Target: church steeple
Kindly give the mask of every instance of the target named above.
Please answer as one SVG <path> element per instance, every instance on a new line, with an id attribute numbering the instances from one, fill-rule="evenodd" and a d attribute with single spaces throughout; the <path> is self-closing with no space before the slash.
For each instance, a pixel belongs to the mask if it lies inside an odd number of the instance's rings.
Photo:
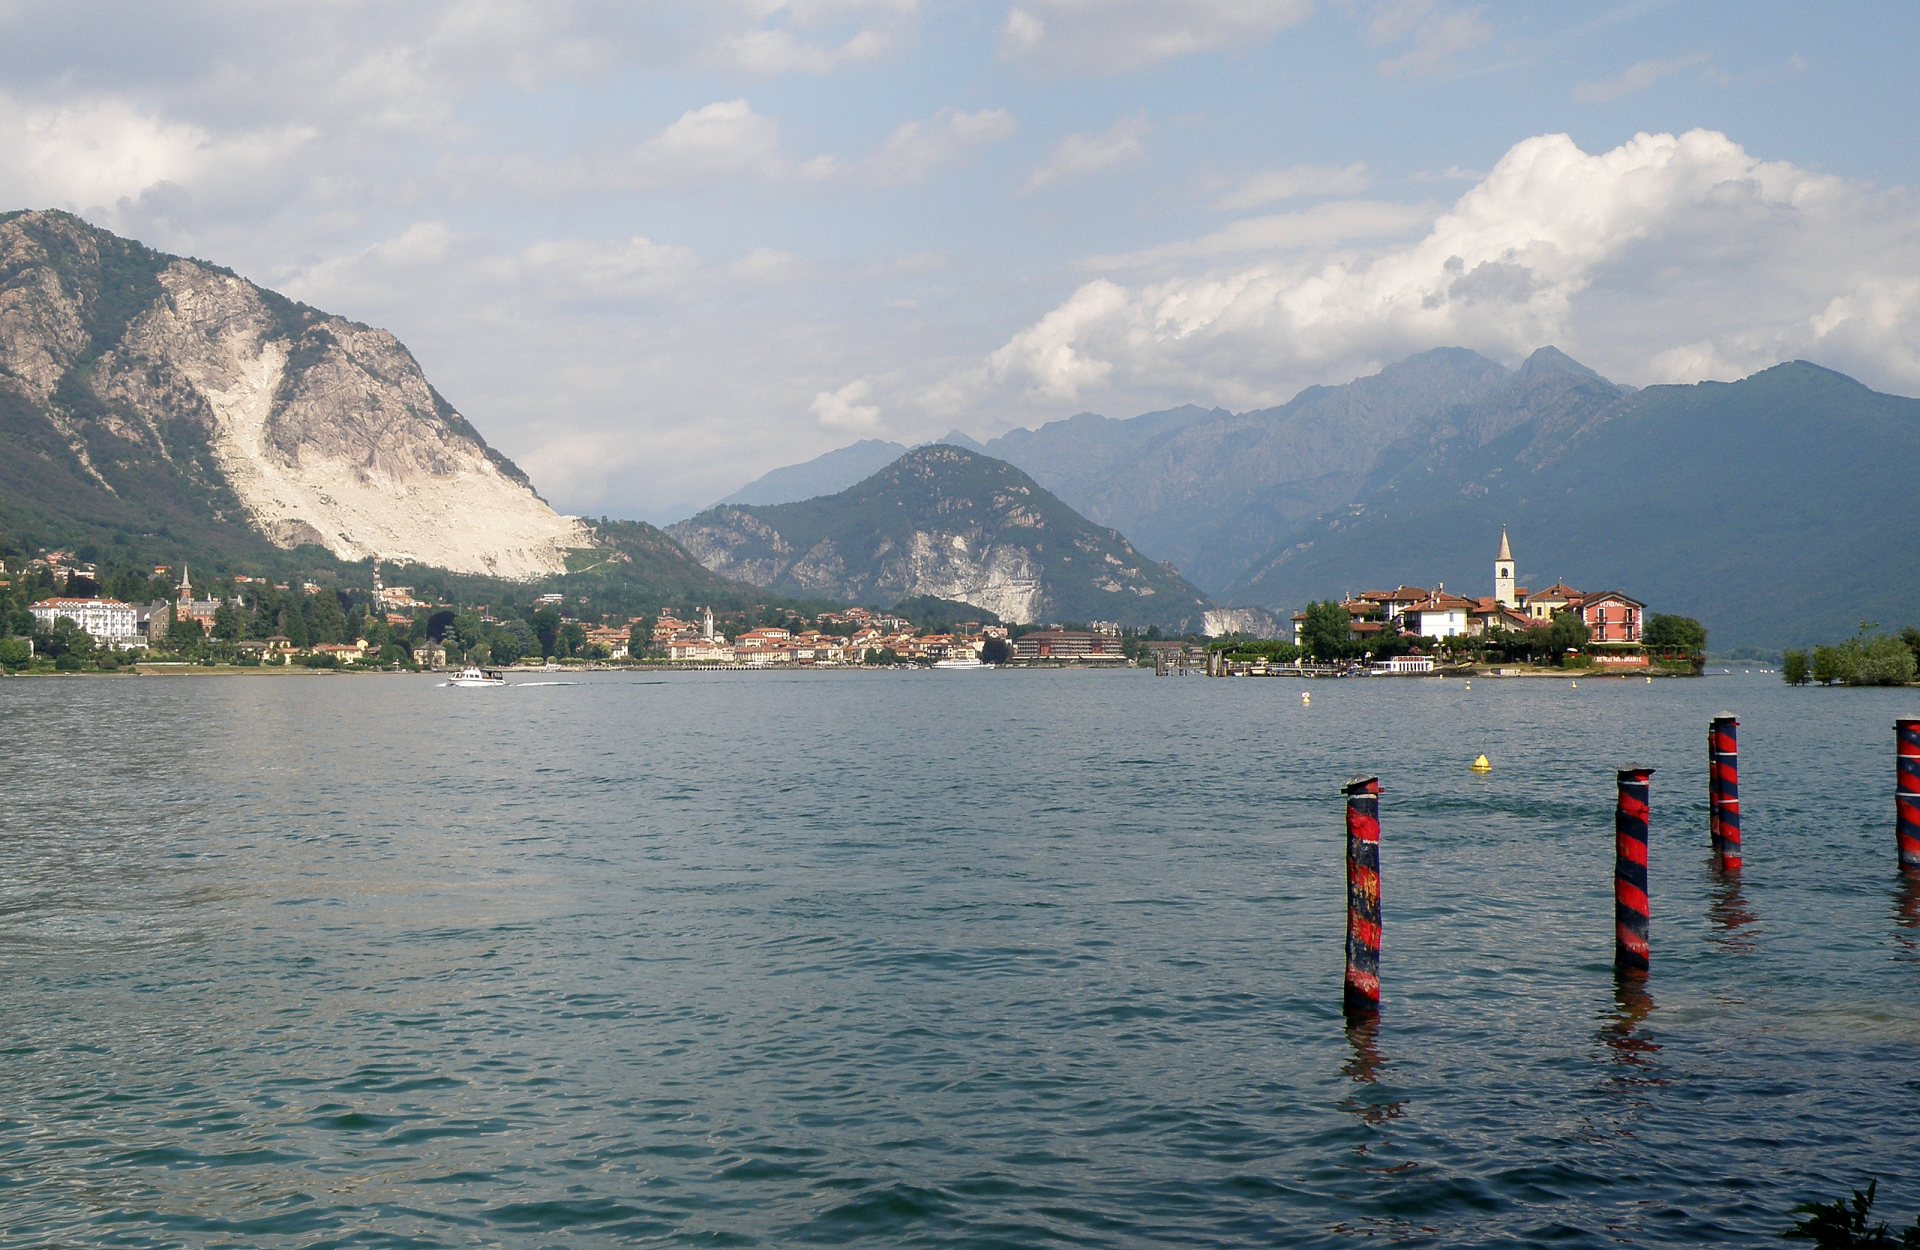
<path id="1" fill-rule="evenodd" d="M 192 602 L 193 596 L 188 565 L 183 562 L 182 577 L 177 590 L 177 598 L 184 602 Z"/>
<path id="2" fill-rule="evenodd" d="M 1518 605 L 1514 572 L 1514 564 L 1507 532 L 1503 524 L 1500 543 L 1494 566 L 1494 599 L 1504 607 L 1517 610 Z"/>

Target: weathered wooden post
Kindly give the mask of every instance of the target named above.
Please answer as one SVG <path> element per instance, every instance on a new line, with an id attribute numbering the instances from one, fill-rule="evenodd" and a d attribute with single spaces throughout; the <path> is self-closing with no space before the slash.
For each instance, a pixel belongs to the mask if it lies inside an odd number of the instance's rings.
<path id="1" fill-rule="evenodd" d="M 1378 778 L 1357 776 L 1342 790 L 1346 798 L 1346 852 L 1348 899 L 1344 1012 L 1350 1018 L 1377 1015 L 1380 1002 L 1379 961 L 1381 930 L 1379 854 Z"/>
<path id="2" fill-rule="evenodd" d="M 1896 721 L 1897 755 L 1896 832 L 1899 869 L 1905 874 L 1920 874 L 1920 719 L 1903 719 Z"/>
<path id="3" fill-rule="evenodd" d="M 1616 932 L 1615 969 L 1620 976 L 1644 977 L 1650 968 L 1648 877 L 1648 841 L 1651 768 L 1628 764 L 1617 772 L 1615 896 L 1616 902 Z"/>
<path id="4" fill-rule="evenodd" d="M 1710 727 L 1709 793 L 1711 814 L 1710 830 L 1717 868 L 1734 873 L 1742 868 L 1742 843 L 1738 781 L 1738 721 L 1730 712 L 1714 717 Z"/>

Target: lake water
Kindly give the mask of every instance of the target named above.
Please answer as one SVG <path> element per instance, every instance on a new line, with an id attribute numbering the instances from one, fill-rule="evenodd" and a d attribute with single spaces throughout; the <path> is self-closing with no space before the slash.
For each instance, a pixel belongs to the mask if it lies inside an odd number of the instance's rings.
<path id="1" fill-rule="evenodd" d="M 1920 900 L 1894 873 L 1893 719 L 1920 713 L 1920 691 L 1789 690 L 1771 675 L 1685 681 L 1231 680 L 1053 672 L 633 675 L 465 692 L 424 676 L 0 681 L 0 1244 L 26 1246 L 1056 1246 L 1776 1244 L 1793 1204 L 1880 1178 L 1881 1213 L 1905 1225 L 1920 1208 Z M 1382 777 L 1385 1008 L 1376 1031 L 1348 1032 L 1340 1015 L 1344 898 L 1341 784 L 1361 771 Z M 1619 990 L 1610 971 L 1613 770 L 1627 760 L 1652 765 L 1653 972 L 1642 993 Z M 1740 715 L 1746 869 L 1737 886 L 1715 880 L 1705 835 L 1705 727 L 1723 707 Z"/>

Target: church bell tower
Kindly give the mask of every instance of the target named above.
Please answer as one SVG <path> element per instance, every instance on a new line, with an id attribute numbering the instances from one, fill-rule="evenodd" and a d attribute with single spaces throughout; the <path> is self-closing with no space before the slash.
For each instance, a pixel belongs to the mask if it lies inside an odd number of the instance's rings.
<path id="1" fill-rule="evenodd" d="M 1506 530 L 1503 525 L 1499 547 L 1494 564 L 1494 599 L 1505 608 L 1514 609 L 1518 608 L 1514 572 L 1514 563 Z"/>

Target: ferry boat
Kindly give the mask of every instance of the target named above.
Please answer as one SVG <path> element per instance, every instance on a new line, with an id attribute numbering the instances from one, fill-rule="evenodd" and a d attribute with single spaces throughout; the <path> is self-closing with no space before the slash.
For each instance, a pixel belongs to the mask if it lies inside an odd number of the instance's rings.
<path id="1" fill-rule="evenodd" d="M 507 684 L 504 675 L 501 671 L 468 666 L 449 679 L 448 685 L 459 687 L 488 687 L 503 686 Z"/>
<path id="2" fill-rule="evenodd" d="M 931 667 L 937 670 L 973 670 L 991 668 L 975 655 L 968 654 L 961 656 L 949 656 L 936 661 Z"/>

